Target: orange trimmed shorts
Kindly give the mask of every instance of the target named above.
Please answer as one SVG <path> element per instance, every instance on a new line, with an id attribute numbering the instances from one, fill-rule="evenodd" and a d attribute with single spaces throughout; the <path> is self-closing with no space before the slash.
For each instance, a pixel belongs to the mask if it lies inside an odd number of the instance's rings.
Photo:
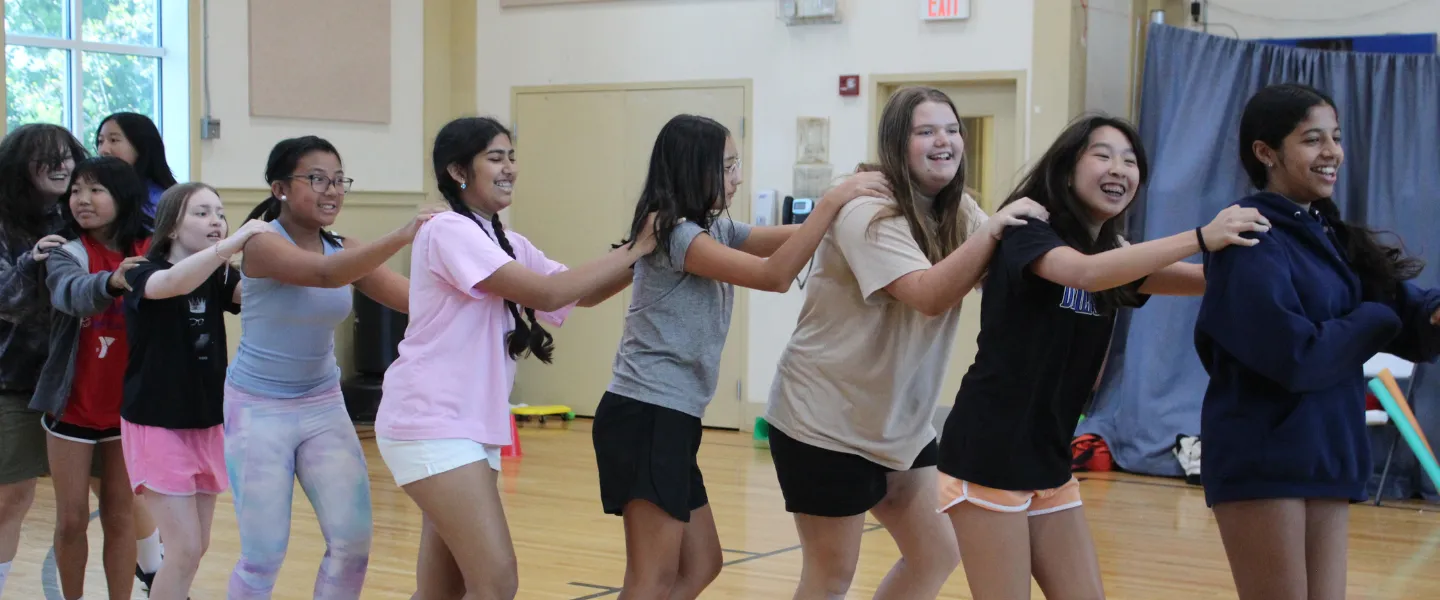
<path id="1" fill-rule="evenodd" d="M 1022 491 L 1000 490 L 981 486 L 939 473 L 940 512 L 946 512 L 962 502 L 969 501 L 977 506 L 991 511 L 1011 513 L 1026 512 L 1028 516 L 1039 516 L 1082 506 L 1078 482 L 1074 477 L 1060 487 L 1046 490 Z"/>

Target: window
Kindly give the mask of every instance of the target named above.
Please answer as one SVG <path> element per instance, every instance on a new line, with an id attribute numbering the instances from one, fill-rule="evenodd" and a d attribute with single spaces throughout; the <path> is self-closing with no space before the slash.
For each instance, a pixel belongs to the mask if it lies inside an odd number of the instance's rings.
<path id="1" fill-rule="evenodd" d="M 188 177 L 188 42 L 186 0 L 4 0 L 7 129 L 27 123 L 46 122 L 67 126 L 88 149 L 95 151 L 96 131 L 101 120 L 112 112 L 129 111 L 149 116 L 161 130 L 167 146 L 167 156 L 178 177 Z"/>

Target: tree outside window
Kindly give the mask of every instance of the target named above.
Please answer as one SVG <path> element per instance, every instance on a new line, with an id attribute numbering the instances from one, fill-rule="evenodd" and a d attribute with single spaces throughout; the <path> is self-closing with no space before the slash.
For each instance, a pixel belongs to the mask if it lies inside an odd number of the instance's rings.
<path id="1" fill-rule="evenodd" d="M 161 63 L 166 53 L 161 44 L 160 0 L 4 0 L 7 124 L 9 130 L 26 123 L 43 122 L 66 126 L 93 152 L 99 121 L 112 112 L 129 111 L 147 115 L 163 129 L 161 98 Z"/>

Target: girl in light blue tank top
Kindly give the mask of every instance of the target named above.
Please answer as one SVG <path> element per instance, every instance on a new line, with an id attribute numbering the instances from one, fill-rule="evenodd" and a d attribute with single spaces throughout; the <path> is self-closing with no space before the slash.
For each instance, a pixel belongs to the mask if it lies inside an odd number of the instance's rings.
<path id="1" fill-rule="evenodd" d="M 371 539 L 371 512 L 367 464 L 340 391 L 340 374 L 334 352 L 334 330 L 352 310 L 351 286 L 395 311 L 408 312 L 408 281 L 382 264 L 412 240 L 426 214 L 368 245 L 341 238 L 323 229 L 333 224 L 352 180 L 345 177 L 337 150 L 324 139 L 311 136 L 280 141 L 270 154 L 265 175 L 273 194 L 247 218 L 271 221 L 271 232 L 257 234 L 246 243 L 242 268 L 242 328 L 238 354 L 229 367 L 225 392 L 225 453 L 241 540 L 241 556 L 229 580 L 229 599 L 269 598 L 286 551 L 294 483 L 297 476 L 316 512 L 327 546 L 314 589 L 316 598 L 358 598 L 366 572 Z"/>

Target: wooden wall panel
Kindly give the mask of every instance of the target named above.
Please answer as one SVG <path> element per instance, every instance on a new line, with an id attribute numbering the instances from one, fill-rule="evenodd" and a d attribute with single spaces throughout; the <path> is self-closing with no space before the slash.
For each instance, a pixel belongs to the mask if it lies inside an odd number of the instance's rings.
<path id="1" fill-rule="evenodd" d="M 250 115 L 255 116 L 387 124 L 391 121 L 391 0 L 249 0 L 250 94 Z"/>

